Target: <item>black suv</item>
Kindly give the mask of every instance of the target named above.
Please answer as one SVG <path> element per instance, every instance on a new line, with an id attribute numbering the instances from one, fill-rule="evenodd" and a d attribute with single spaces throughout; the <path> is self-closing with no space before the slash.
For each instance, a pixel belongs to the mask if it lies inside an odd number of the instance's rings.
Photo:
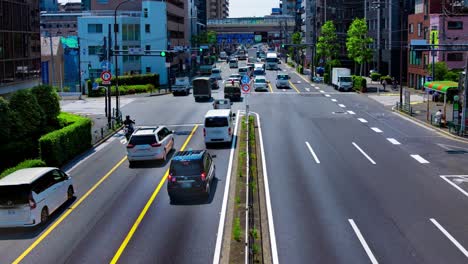
<path id="1" fill-rule="evenodd" d="M 212 156 L 205 150 L 191 150 L 187 151 L 178 151 L 172 158 L 169 171 L 167 189 L 171 202 L 175 201 L 179 198 L 192 196 L 195 195 L 202 195 L 204 199 L 209 199 L 211 183 L 215 176 L 215 167 Z"/>

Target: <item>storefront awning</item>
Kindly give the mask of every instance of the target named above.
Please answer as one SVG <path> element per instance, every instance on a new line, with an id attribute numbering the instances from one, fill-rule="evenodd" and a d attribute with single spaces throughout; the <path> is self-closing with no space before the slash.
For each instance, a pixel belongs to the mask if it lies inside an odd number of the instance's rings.
<path id="1" fill-rule="evenodd" d="M 449 89 L 458 89 L 458 83 L 451 81 L 434 81 L 432 82 L 428 82 L 424 83 L 424 87 L 436 91 L 446 94 Z"/>

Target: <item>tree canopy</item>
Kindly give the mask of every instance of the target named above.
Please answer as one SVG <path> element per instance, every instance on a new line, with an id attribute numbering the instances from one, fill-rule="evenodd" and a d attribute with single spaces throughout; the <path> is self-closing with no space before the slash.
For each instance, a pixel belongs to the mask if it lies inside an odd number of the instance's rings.
<path id="1" fill-rule="evenodd" d="M 369 46 L 373 41 L 372 37 L 368 37 L 368 33 L 367 24 L 365 19 L 357 18 L 352 22 L 347 32 L 347 37 L 346 46 L 349 58 L 352 59 L 361 66 L 360 69 L 360 75 L 362 75 L 363 63 L 368 62 L 372 59 L 372 51 Z"/>

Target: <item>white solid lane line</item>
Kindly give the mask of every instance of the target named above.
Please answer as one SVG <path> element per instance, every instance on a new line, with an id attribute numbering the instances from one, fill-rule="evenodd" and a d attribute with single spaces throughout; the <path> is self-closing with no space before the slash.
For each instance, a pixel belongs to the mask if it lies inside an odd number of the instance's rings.
<path id="1" fill-rule="evenodd" d="M 388 141 L 395 145 L 400 145 L 401 143 L 396 140 L 397 139 L 391 138 L 387 138 Z"/>
<path id="2" fill-rule="evenodd" d="M 355 115 L 355 112 L 348 110 L 347 112 L 352 115 Z"/>
<path id="3" fill-rule="evenodd" d="M 317 164 L 320 164 L 320 162 L 316 154 L 310 145 L 309 142 L 305 142 L 308 148 L 311 153 Z"/>
<path id="4" fill-rule="evenodd" d="M 383 131 L 376 127 L 371 127 L 372 130 L 378 133 L 383 133 Z"/>
<path id="5" fill-rule="evenodd" d="M 462 252 L 468 259 L 468 251 L 443 227 L 433 218 L 431 218 L 430 220 L 446 237 Z"/>
<path id="6" fill-rule="evenodd" d="M 356 149 L 358 149 L 371 163 L 375 165 L 377 163 L 368 155 L 354 142 L 352 142 L 352 143 Z"/>
<path id="7" fill-rule="evenodd" d="M 362 118 L 358 118 L 359 121 L 363 123 L 367 123 L 368 121 Z"/>
<path id="8" fill-rule="evenodd" d="M 440 177 L 455 188 L 463 194 L 468 197 L 468 193 L 452 181 L 448 179 L 447 180 L 447 176 L 440 176 Z"/>
<path id="9" fill-rule="evenodd" d="M 326 97 L 330 97 L 330 95 L 329 94 L 325 94 Z"/>
<path id="10" fill-rule="evenodd" d="M 341 107 L 344 108 L 347 107 L 343 104 L 337 104 Z"/>
<path id="11" fill-rule="evenodd" d="M 429 163 L 430 162 L 426 160 L 419 155 L 413 154 L 410 156 L 419 162 L 423 164 Z"/>
<path id="12" fill-rule="evenodd" d="M 319 87 L 315 87 L 315 89 L 319 90 L 320 88 Z"/>
<path id="13" fill-rule="evenodd" d="M 310 88 L 306 88 L 304 89 L 308 92 L 310 92 Z"/>
<path id="14" fill-rule="evenodd" d="M 336 102 L 338 101 L 335 99 L 331 99 L 331 101 Z"/>
<path id="15" fill-rule="evenodd" d="M 364 238 L 359 229 L 355 223 L 353 219 L 348 219 L 349 222 L 359 240 L 364 249 L 368 256 L 372 264 L 378 264 L 378 262 L 368 245 Z"/>
<path id="16" fill-rule="evenodd" d="M 234 130 L 234 139 L 231 145 L 231 150 L 229 158 L 228 168 L 226 176 L 226 180 L 221 211 L 220 221 L 218 226 L 216 242 L 214 255 L 213 262 L 214 264 L 218 264 L 220 260 L 221 254 L 221 249 L 223 237 L 224 227 L 227 210 L 227 205 L 231 175 L 232 166 L 233 162 L 234 155 L 236 143 L 237 130 L 239 121 L 241 119 L 239 116 L 240 112 L 237 110 L 237 115 L 236 122 Z"/>

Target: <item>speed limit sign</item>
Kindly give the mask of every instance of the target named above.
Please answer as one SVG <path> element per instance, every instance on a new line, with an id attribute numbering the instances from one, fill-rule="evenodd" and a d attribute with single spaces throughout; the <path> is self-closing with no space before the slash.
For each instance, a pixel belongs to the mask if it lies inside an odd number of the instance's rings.
<path id="1" fill-rule="evenodd" d="M 243 93 L 249 93 L 250 91 L 250 85 L 247 84 L 243 84 L 241 87 Z"/>
<path id="2" fill-rule="evenodd" d="M 111 71 L 103 71 L 101 74 L 102 84 L 107 85 L 111 84 L 111 80 L 112 76 L 110 72 Z"/>

